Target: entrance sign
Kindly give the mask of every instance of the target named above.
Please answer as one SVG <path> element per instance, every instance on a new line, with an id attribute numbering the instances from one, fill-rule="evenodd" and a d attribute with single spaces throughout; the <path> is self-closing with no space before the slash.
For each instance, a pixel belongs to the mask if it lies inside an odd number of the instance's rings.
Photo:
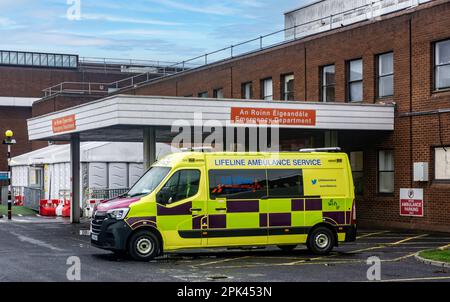
<path id="1" fill-rule="evenodd" d="M 72 115 L 66 116 L 61 118 L 57 118 L 52 120 L 52 127 L 53 133 L 60 133 L 69 131 L 76 130 L 76 117 L 73 113 Z"/>
<path id="2" fill-rule="evenodd" d="M 423 193 L 423 189 L 400 189 L 400 216 L 419 217 L 424 217 L 424 208 Z"/>
<path id="3" fill-rule="evenodd" d="M 231 107 L 231 122 L 237 124 L 252 124 L 254 125 L 265 124 L 269 125 L 274 124 L 292 126 L 316 126 L 316 110 L 287 109 L 273 108 L 259 108 L 237 107 Z"/>

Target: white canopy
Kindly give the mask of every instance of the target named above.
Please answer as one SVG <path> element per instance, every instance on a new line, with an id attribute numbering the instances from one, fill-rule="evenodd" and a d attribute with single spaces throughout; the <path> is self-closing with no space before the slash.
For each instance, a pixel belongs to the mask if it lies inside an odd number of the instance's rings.
<path id="1" fill-rule="evenodd" d="M 143 163 L 143 144 L 136 142 L 88 142 L 84 143 L 81 143 L 81 162 L 128 162 Z M 64 145 L 53 145 L 37 150 L 12 158 L 11 162 L 11 166 L 23 166 L 49 164 L 60 163 L 66 163 L 70 162 L 70 147 L 69 143 Z M 156 154 L 158 159 L 172 152 L 170 145 L 162 143 L 157 143 Z"/>

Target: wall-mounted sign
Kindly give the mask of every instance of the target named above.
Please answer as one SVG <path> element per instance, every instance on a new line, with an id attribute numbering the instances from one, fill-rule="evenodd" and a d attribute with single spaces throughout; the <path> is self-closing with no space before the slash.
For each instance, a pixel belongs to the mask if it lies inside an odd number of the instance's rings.
<path id="1" fill-rule="evenodd" d="M 68 116 L 67 116 L 55 119 L 52 120 L 52 127 L 53 133 L 60 133 L 69 131 L 76 130 L 76 116 L 74 115 L 70 115 Z"/>
<path id="2" fill-rule="evenodd" d="M 400 216 L 420 217 L 424 217 L 424 208 L 423 193 L 423 189 L 400 189 Z"/>
<path id="3" fill-rule="evenodd" d="M 256 125 L 265 124 L 269 125 L 273 124 L 293 126 L 316 126 L 316 110 L 281 109 L 277 108 L 255 108 L 235 107 L 231 107 L 231 122 L 237 124 L 245 124 Z"/>
<path id="4" fill-rule="evenodd" d="M 8 172 L 2 171 L 0 173 L 0 181 L 8 180 Z"/>

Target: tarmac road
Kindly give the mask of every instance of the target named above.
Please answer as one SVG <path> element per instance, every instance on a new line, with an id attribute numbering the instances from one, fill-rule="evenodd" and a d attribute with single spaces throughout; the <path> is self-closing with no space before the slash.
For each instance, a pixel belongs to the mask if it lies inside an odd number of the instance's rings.
<path id="1" fill-rule="evenodd" d="M 80 234 L 80 230 L 89 230 L 88 223 L 77 225 L 68 224 L 66 220 L 47 219 L 36 217 L 15 217 L 12 222 L 0 218 L 0 281 L 67 281 L 68 257 L 77 256 L 81 262 L 80 280 L 85 282 L 126 281 L 264 281 L 278 282 L 293 281 L 367 281 L 367 272 L 370 267 L 367 263 L 368 257 L 377 256 L 381 261 L 381 281 L 439 281 L 450 282 L 450 271 L 418 262 L 413 257 L 415 253 L 421 250 L 444 246 L 450 244 L 450 234 L 436 234 L 425 232 L 366 230 L 360 231 L 357 242 L 340 246 L 331 255 L 320 257 L 309 254 L 303 246 L 299 246 L 295 251 L 287 253 L 274 248 L 251 250 L 229 250 L 225 249 L 180 251 L 171 253 L 149 263 L 140 263 L 121 258 L 109 252 L 92 247 L 88 236 Z"/>

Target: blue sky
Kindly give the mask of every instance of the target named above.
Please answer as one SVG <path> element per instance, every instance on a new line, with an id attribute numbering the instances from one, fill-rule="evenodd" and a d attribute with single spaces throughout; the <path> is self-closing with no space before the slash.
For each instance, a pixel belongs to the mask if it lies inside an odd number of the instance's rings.
<path id="1" fill-rule="evenodd" d="M 303 4 L 309 0 L 134 0 L 122 1 L 104 0 L 80 0 L 81 12 L 79 20 L 68 20 L 67 11 L 72 5 L 68 4 L 79 0 L 0 0 L 0 49 L 73 53 L 89 57 L 126 58 L 175 61 L 182 60 L 283 28 L 283 12 Z"/>

